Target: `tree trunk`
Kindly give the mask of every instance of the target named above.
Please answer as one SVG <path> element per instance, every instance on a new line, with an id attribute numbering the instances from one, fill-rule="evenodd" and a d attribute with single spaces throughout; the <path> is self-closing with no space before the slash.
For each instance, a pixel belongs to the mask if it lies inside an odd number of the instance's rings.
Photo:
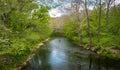
<path id="1" fill-rule="evenodd" d="M 84 42 L 83 41 L 82 36 L 81 23 L 80 25 L 81 20 L 79 10 L 80 3 L 79 0 L 76 0 L 76 16 L 78 27 L 77 26 L 78 34 L 78 35 L 80 39 L 80 43 Z"/>
<path id="2" fill-rule="evenodd" d="M 109 20 L 109 12 L 110 4 L 111 0 L 108 0 L 107 5 L 106 17 L 106 28 L 108 26 Z"/>
<path id="3" fill-rule="evenodd" d="M 83 42 L 82 35 L 81 25 L 78 23 L 78 35 L 80 39 L 80 43 L 82 43 Z"/>
<path id="4" fill-rule="evenodd" d="M 78 28 L 78 35 L 80 39 L 81 44 L 83 42 L 82 35 L 81 25 L 80 22 L 81 22 L 79 14 L 75 15 L 77 16 L 77 20 Z"/>
<path id="5" fill-rule="evenodd" d="M 4 14 L 4 22 L 6 26 L 8 23 L 9 18 L 9 14 L 7 13 L 8 14 Z"/>
<path id="6" fill-rule="evenodd" d="M 92 45 L 92 37 L 90 24 L 90 18 L 88 12 L 87 5 L 87 1 L 85 0 L 85 8 L 87 20 L 88 26 L 88 32 L 90 40 L 89 45 L 89 49 L 91 49 Z"/>
<path id="7" fill-rule="evenodd" d="M 100 47 L 100 38 L 101 26 L 101 8 L 102 8 L 101 4 L 101 0 L 100 0 L 99 5 L 99 15 L 98 28 L 98 47 Z"/>

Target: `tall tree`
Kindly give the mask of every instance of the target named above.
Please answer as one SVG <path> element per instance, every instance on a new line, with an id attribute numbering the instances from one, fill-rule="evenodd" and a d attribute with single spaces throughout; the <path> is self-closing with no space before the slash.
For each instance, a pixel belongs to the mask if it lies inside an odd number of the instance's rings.
<path id="1" fill-rule="evenodd" d="M 111 0 L 107 0 L 107 5 L 106 16 L 106 26 L 108 26 L 109 15 L 109 11 L 110 5 Z"/>
<path id="2" fill-rule="evenodd" d="M 90 38 L 89 47 L 91 50 L 92 42 L 92 37 L 90 24 L 90 19 L 87 6 L 87 0 L 85 0 L 85 1 L 84 5 L 85 3 L 85 8 L 87 20 L 88 28 L 88 33 Z"/>
<path id="3" fill-rule="evenodd" d="M 100 47 L 100 39 L 101 27 L 101 19 L 102 7 L 101 0 L 99 0 L 99 12 L 98 16 L 99 14 L 98 25 L 98 47 Z"/>
<path id="4" fill-rule="evenodd" d="M 0 0 L 0 17 L 3 19 L 1 19 L 4 23 L 7 27 L 8 26 L 9 18 L 10 18 L 10 14 L 14 11 L 21 11 L 21 13 L 25 13 L 24 14 L 28 12 L 29 10 L 29 12 L 33 11 L 31 10 L 37 7 L 35 7 L 36 4 L 34 2 L 35 0 L 30 1 L 32 0 Z M 2 10 L 2 11 L 1 12 L 1 10 Z"/>
<path id="5" fill-rule="evenodd" d="M 74 11 L 71 16 L 73 18 L 74 22 L 71 23 L 75 23 L 71 25 L 70 24 L 66 26 L 65 27 L 69 26 L 68 28 L 63 28 L 69 31 L 69 29 L 68 29 L 70 27 L 71 30 L 74 25 L 76 30 L 73 30 L 73 32 L 71 31 L 70 32 L 72 32 L 73 33 L 74 32 L 75 33 L 77 34 L 73 36 L 76 36 L 77 35 L 78 38 L 76 38 L 77 40 L 80 40 L 81 43 L 83 43 L 83 35 L 82 35 L 84 32 L 82 32 L 83 28 L 82 27 L 85 25 L 83 23 L 87 20 L 86 14 L 84 9 L 84 4 L 82 0 L 75 0 L 75 3 L 74 4 L 72 4 L 71 8 L 74 9 Z M 71 28 L 70 26 L 72 26 Z M 83 8 L 81 9 L 81 8 Z M 74 38 L 75 39 L 75 37 Z M 74 32 L 75 31 L 75 32 Z M 88 32 L 88 31 L 87 31 Z M 72 34 L 73 35 L 73 34 Z"/>
<path id="6" fill-rule="evenodd" d="M 114 4 L 112 3 L 116 1 L 114 0 L 106 0 L 107 5 L 106 3 L 107 6 L 106 11 L 106 28 L 108 26 L 109 20 L 109 15 L 110 5 Z"/>
<path id="7" fill-rule="evenodd" d="M 76 16 L 78 27 L 76 28 L 78 28 L 77 32 L 78 30 L 78 35 L 80 39 L 81 44 L 83 41 L 82 36 L 81 23 L 81 16 L 83 15 L 80 15 L 80 9 L 79 11 L 80 7 L 80 0 L 74 0 L 76 1 L 75 12 L 76 10 L 75 14 L 76 12 Z"/>

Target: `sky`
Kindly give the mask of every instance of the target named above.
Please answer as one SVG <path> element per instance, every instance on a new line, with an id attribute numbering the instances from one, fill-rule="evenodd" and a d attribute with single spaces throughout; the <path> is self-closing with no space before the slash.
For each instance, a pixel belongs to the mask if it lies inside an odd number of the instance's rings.
<path id="1" fill-rule="evenodd" d="M 50 17 L 54 18 L 63 16 L 64 15 L 68 15 L 75 9 L 70 8 L 73 7 L 70 5 L 74 5 L 74 0 L 45 0 L 43 1 L 47 1 L 43 4 L 45 4 L 52 7 L 49 11 L 48 14 L 49 12 Z M 94 6 L 93 5 L 92 3 L 89 4 L 88 2 L 89 6 L 88 8 L 91 10 L 92 10 Z M 120 0 L 116 0 L 115 3 L 116 5 L 120 3 Z M 40 0 L 39 3 L 40 4 L 42 4 L 43 2 L 42 3 L 43 0 Z M 83 9 L 83 7 L 80 7 L 80 9 Z M 89 1 L 93 1 L 95 0 L 91 0 Z"/>
<path id="2" fill-rule="evenodd" d="M 49 12 L 50 17 L 57 18 L 55 17 L 60 17 L 64 15 L 68 15 L 71 11 L 73 9 L 69 9 L 71 8 L 71 4 L 73 0 L 44 0 L 47 2 L 44 4 L 48 4 L 46 5 L 53 7 L 49 10 L 48 14 Z M 39 4 L 40 3 L 41 5 L 42 1 L 40 0 Z"/>

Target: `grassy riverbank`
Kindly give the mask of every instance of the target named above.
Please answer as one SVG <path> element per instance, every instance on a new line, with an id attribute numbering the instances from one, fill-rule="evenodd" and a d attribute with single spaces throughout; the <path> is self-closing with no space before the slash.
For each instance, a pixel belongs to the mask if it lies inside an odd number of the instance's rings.
<path id="1" fill-rule="evenodd" d="M 118 60 L 120 59 L 120 55 L 118 54 L 120 54 L 120 50 L 109 47 L 101 48 L 103 47 L 100 48 L 96 46 L 92 46 L 92 48 L 90 50 L 88 45 L 84 43 L 85 44 L 80 44 L 80 41 L 78 41 L 74 39 L 68 38 L 71 40 L 76 44 L 84 48 L 92 51 L 100 55 L 101 56 L 106 57 L 111 59 Z"/>
<path id="2" fill-rule="evenodd" d="M 30 41 L 25 40 L 27 41 L 21 42 L 19 38 L 19 43 L 16 42 L 15 44 L 19 44 L 15 46 L 12 46 L 12 48 L 10 47 L 11 48 L 2 49 L 4 50 L 0 52 L 0 70 L 11 70 L 16 67 L 19 67 L 25 65 L 22 63 L 26 61 L 24 60 L 27 60 L 28 56 L 32 54 L 33 52 L 37 52 L 35 50 L 40 48 L 37 48 L 41 46 L 41 44 L 38 45 L 38 43 L 43 42 L 44 38 L 43 40 L 40 40 L 28 43 Z M 19 46 L 20 46 L 22 47 L 18 47 Z M 22 46 L 21 45 L 22 43 Z"/>

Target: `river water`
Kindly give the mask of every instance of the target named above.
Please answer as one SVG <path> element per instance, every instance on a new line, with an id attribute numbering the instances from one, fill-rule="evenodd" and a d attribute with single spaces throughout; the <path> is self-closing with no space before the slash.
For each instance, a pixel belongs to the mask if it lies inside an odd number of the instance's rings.
<path id="1" fill-rule="evenodd" d="M 94 53 L 79 46 L 75 44 L 71 41 L 65 38 L 57 37 L 59 38 L 54 38 L 48 42 L 45 46 L 41 48 L 34 58 L 30 61 L 29 65 L 24 68 L 23 70 L 120 70 L 120 61 L 114 60 L 109 59 L 101 57 Z"/>

